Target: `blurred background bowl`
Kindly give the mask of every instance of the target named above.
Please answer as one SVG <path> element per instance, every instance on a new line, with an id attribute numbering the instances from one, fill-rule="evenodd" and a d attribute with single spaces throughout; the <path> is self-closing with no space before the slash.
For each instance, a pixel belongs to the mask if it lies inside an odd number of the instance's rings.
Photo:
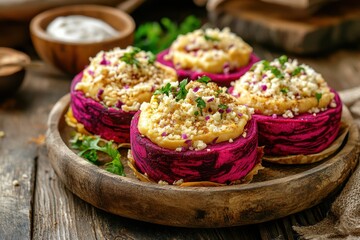
<path id="1" fill-rule="evenodd" d="M 26 71 L 26 66 L 31 63 L 30 57 L 26 54 L 22 52 L 9 48 L 0 47 L 0 99 L 8 97 L 15 93 L 20 87 L 24 79 Z"/>
<path id="2" fill-rule="evenodd" d="M 83 70 L 89 63 L 89 58 L 94 56 L 101 50 L 109 50 L 115 47 L 119 47 L 123 48 L 133 44 L 135 25 L 134 21 L 130 15 L 117 8 L 98 5 L 74 5 L 51 9 L 43 12 L 37 15 L 31 20 L 30 27 L 30 31 L 32 42 L 36 51 L 42 60 L 69 74 L 75 74 Z M 98 42 L 73 42 L 63 41 L 49 35 L 46 31 L 47 26 L 56 18 L 62 16 L 68 16 L 71 15 L 81 15 L 99 19 L 107 23 L 120 33 L 116 35 Z"/>

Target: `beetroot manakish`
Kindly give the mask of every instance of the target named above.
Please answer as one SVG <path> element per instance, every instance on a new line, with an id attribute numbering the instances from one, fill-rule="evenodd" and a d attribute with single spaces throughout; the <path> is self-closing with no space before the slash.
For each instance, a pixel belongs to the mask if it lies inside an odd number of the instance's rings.
<path id="1" fill-rule="evenodd" d="M 264 151 L 266 155 L 281 156 L 303 154 L 305 155 L 317 153 L 327 148 L 335 139 L 339 131 L 342 111 L 342 104 L 338 94 L 330 88 L 322 76 L 310 67 L 304 64 L 298 64 L 298 61 L 289 59 L 285 56 L 282 56 L 270 62 L 264 60 L 258 63 L 248 72 L 233 84 L 233 88 L 229 89 L 231 93 L 238 98 L 240 102 L 254 108 L 255 112 L 254 117 L 257 121 L 259 133 L 259 146 L 265 145 Z"/>
<path id="2" fill-rule="evenodd" d="M 255 122 L 252 118 L 252 110 L 238 103 L 234 97 L 226 93 L 226 88 L 219 87 L 214 83 L 208 82 L 208 78 L 204 77 L 189 83 L 185 80 L 179 83 L 169 83 L 154 94 L 149 103 L 143 103 L 139 112 L 134 117 L 131 124 L 131 152 L 136 166 L 140 171 L 156 182 L 164 181 L 170 184 L 181 181 L 187 182 L 208 181 L 219 183 L 229 183 L 241 180 L 253 169 L 258 166 L 261 157 L 257 146 L 257 128 Z"/>
<path id="3" fill-rule="evenodd" d="M 179 79 L 186 79 L 184 78 L 194 79 L 206 75 L 210 77 L 216 83 L 221 86 L 230 86 L 231 81 L 234 81 L 244 74 L 253 64 L 259 60 L 253 53 L 253 48 L 232 32 L 231 33 L 229 27 L 222 30 L 209 28 L 207 29 L 199 29 L 184 35 L 179 35 L 169 48 L 158 54 L 157 58 L 159 62 L 176 69 Z"/>
<path id="4" fill-rule="evenodd" d="M 125 49 L 116 48 L 107 52 L 101 51 L 90 61 L 90 65 L 86 68 L 74 78 L 71 87 L 71 108 L 73 115 L 77 122 L 83 124 L 86 130 L 93 134 L 98 135 L 107 140 L 112 140 L 121 143 L 130 141 L 130 123 L 132 118 L 143 102 L 149 101 L 152 95 L 157 89 L 170 82 L 177 82 L 176 71 L 155 61 L 155 56 L 152 54 L 131 46 Z"/>

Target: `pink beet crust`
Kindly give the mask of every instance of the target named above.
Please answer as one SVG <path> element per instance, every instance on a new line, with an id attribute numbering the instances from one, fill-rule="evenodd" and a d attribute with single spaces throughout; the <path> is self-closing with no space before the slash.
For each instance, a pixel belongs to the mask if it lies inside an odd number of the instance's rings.
<path id="1" fill-rule="evenodd" d="M 259 142 L 259 146 L 265 146 L 264 151 L 266 155 L 280 156 L 304 154 L 303 155 L 318 153 L 327 148 L 337 137 L 340 125 L 342 110 L 342 104 L 339 95 L 334 91 L 335 95 L 335 99 L 337 106 L 334 108 L 329 108 L 325 111 L 316 114 L 316 116 L 309 113 L 300 114 L 291 119 L 278 116 L 275 119 L 271 116 L 267 116 L 256 114 L 253 115 L 258 125 Z"/>
<path id="2" fill-rule="evenodd" d="M 215 82 L 220 86 L 224 86 L 229 87 L 231 82 L 236 80 L 238 79 L 250 69 L 254 63 L 258 62 L 260 60 L 256 55 L 252 53 L 250 57 L 249 63 L 245 66 L 237 69 L 227 74 L 224 73 L 218 74 L 203 72 L 198 72 L 190 70 L 184 69 L 176 69 L 172 61 L 165 60 L 164 57 L 169 51 L 169 49 L 166 49 L 158 54 L 157 57 L 157 61 L 176 70 L 178 77 L 179 81 L 180 80 L 187 78 L 191 80 L 193 80 L 197 79 L 197 78 L 205 75 L 211 78 L 213 82 Z"/>
<path id="3" fill-rule="evenodd" d="M 165 181 L 171 184 L 175 181 L 182 179 L 186 182 L 204 181 L 208 181 L 220 183 L 227 183 L 244 178 L 253 168 L 257 162 L 257 148 L 258 144 L 257 127 L 254 119 L 250 120 L 247 125 L 247 134 L 246 139 L 240 136 L 232 142 L 223 142 L 211 145 L 204 149 L 199 151 L 187 150 L 180 152 L 163 148 L 155 144 L 145 137 L 140 134 L 138 130 L 139 111 L 134 117 L 131 123 L 130 134 L 131 132 L 131 144 L 132 154 L 137 168 L 140 172 L 145 173 L 152 179 L 157 182 L 161 180 Z"/>
<path id="4" fill-rule="evenodd" d="M 71 86 L 71 101 L 70 105 L 73 111 L 73 115 L 78 122 L 84 125 L 85 129 L 91 133 L 100 136 L 104 139 L 109 140 L 113 140 L 119 143 L 130 142 L 130 124 L 132 118 L 136 112 L 134 111 L 130 112 L 126 112 L 120 109 L 107 107 L 96 101 L 94 99 L 85 97 L 84 93 L 80 91 L 75 91 L 75 85 L 80 81 L 82 77 L 82 73 L 78 73 L 73 80 Z"/>

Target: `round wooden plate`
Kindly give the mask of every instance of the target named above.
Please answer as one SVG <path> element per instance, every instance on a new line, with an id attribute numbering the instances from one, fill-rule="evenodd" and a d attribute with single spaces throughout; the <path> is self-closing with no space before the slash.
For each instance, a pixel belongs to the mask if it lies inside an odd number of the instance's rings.
<path id="1" fill-rule="evenodd" d="M 191 227 L 224 227 L 258 223 L 283 217 L 311 207 L 319 203 L 339 186 L 350 174 L 357 164 L 359 133 L 347 108 L 343 108 L 343 121 L 349 124 L 349 132 L 340 149 L 329 157 L 322 161 L 308 165 L 287 166 L 268 163 L 263 164 L 265 168 L 256 175 L 252 183 L 240 185 L 213 187 L 183 187 L 142 182 L 138 180 L 129 172 L 125 178 L 108 172 L 90 163 L 76 154 L 68 145 L 71 134 L 74 130 L 66 125 L 64 117 L 69 105 L 70 96 L 66 95 L 55 105 L 50 114 L 48 122 L 47 143 L 49 158 L 56 173 L 67 188 L 82 199 L 96 207 L 117 215 L 143 221 L 172 226 Z M 125 166 L 127 159 L 122 159 Z"/>

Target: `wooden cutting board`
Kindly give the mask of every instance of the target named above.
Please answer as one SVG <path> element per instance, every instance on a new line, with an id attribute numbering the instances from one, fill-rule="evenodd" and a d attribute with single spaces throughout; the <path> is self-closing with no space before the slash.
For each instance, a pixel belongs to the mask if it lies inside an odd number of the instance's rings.
<path id="1" fill-rule="evenodd" d="M 74 130 L 66 125 L 64 117 L 69 105 L 70 98 L 69 94 L 58 101 L 52 110 L 49 117 L 46 143 L 51 164 L 58 176 L 68 189 L 85 201 L 96 207 L 117 215 L 143 221 L 165 225 L 185 227 L 225 227 L 258 223 L 280 218 L 309 208 L 319 203 L 337 189 L 348 178 L 358 161 L 359 149 L 358 145 L 359 133 L 347 108 L 344 106 L 342 121 L 346 122 L 349 126 L 349 132 L 342 145 L 337 152 L 320 162 L 308 165 L 294 166 L 288 166 L 264 163 L 265 169 L 260 171 L 250 184 L 215 187 L 182 187 L 137 181 L 129 169 L 125 170 L 127 177 L 119 176 L 108 172 L 80 157 L 68 147 L 69 139 Z M 126 150 L 122 150 L 122 163 L 126 164 Z"/>
<path id="2" fill-rule="evenodd" d="M 350 44 L 358 44 L 360 37 L 360 2 L 355 0 L 344 0 L 336 2 L 331 2 L 317 11 L 312 8 L 300 9 L 251 0 L 226 0 L 217 2 L 217 4 L 208 4 L 209 20 L 212 25 L 222 28 L 229 27 L 236 33 L 245 40 L 249 42 L 254 42 L 284 50 L 292 53 L 303 54 L 315 54 L 331 50 L 338 47 Z"/>

